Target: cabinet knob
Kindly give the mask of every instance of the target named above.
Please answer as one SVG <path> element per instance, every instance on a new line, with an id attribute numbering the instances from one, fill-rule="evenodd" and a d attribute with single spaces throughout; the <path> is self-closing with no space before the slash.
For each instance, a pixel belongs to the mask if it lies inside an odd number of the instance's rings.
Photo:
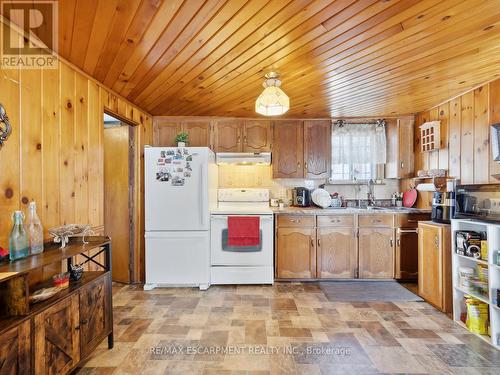
<path id="1" fill-rule="evenodd" d="M 301 164 L 299 161 L 297 164 L 297 168 L 300 169 L 301 168 Z"/>
<path id="2" fill-rule="evenodd" d="M 405 168 L 404 167 L 404 162 L 401 162 L 401 169 Z"/>
<path id="3" fill-rule="evenodd" d="M 393 247 L 394 246 L 394 242 L 393 239 L 390 239 L 390 246 Z"/>
<path id="4" fill-rule="evenodd" d="M 84 319 L 80 321 L 80 324 L 86 324 L 89 322 L 85 319 Z"/>
<path id="5" fill-rule="evenodd" d="M 311 247 L 314 247 L 314 240 L 311 236 Z"/>
<path id="6" fill-rule="evenodd" d="M 321 242 L 319 237 L 317 240 L 317 246 L 320 247 L 321 246 Z"/>

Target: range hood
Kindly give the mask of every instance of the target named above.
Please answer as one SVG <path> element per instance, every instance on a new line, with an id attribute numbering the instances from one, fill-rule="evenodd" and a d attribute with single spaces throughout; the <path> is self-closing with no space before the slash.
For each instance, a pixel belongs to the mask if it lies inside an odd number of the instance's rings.
<path id="1" fill-rule="evenodd" d="M 216 153 L 216 161 L 217 165 L 233 164 L 238 165 L 271 165 L 271 152 L 264 152 L 262 153 Z"/>

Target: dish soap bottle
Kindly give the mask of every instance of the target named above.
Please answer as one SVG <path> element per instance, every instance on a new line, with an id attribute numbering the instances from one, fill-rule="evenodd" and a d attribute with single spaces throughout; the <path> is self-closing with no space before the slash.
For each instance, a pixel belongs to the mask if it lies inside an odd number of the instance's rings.
<path id="1" fill-rule="evenodd" d="M 26 258 L 29 254 L 29 245 L 28 236 L 25 230 L 23 220 L 23 215 L 22 211 L 14 211 L 13 218 L 14 224 L 10 234 L 9 241 L 10 260 L 13 261 L 17 259 Z"/>
<path id="2" fill-rule="evenodd" d="M 31 254 L 38 254 L 42 253 L 44 249 L 43 238 L 43 227 L 39 218 L 36 211 L 36 202 L 30 202 L 29 207 L 28 227 L 29 237 L 29 245 Z"/>

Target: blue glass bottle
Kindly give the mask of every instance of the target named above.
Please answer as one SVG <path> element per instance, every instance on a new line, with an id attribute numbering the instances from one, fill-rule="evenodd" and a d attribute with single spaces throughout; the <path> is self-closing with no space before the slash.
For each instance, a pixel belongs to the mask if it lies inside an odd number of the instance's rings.
<path id="1" fill-rule="evenodd" d="M 23 215 L 22 211 L 14 211 L 13 218 L 14 224 L 10 234 L 9 242 L 10 260 L 13 261 L 17 259 L 26 258 L 29 254 L 29 241 L 27 233 L 24 226 L 23 219 L 24 215 Z"/>

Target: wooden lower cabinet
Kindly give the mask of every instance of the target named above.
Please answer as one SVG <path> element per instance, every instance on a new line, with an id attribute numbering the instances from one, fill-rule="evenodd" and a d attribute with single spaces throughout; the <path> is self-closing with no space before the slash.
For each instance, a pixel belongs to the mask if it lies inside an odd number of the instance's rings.
<path id="1" fill-rule="evenodd" d="M 341 228 L 343 227 L 335 227 L 331 228 L 317 228 L 317 278 L 353 278 L 357 277 L 358 254 L 357 247 L 357 241 L 355 229 L 351 227 Z"/>
<path id="2" fill-rule="evenodd" d="M 294 278 L 307 279 L 316 277 L 316 228 L 278 228 L 277 233 L 277 278 Z"/>
<path id="3" fill-rule="evenodd" d="M 418 228 L 418 285 L 419 295 L 437 308 L 444 312 L 451 312 L 452 302 L 451 257 L 451 232 L 450 225 L 446 224 L 439 224 L 431 222 L 420 222 Z"/>
<path id="4" fill-rule="evenodd" d="M 394 278 L 394 232 L 393 228 L 384 228 L 359 228 L 359 278 L 373 279 L 372 278 L 390 279 Z"/>
<path id="5" fill-rule="evenodd" d="M 31 336 L 30 321 L 28 320 L 0 335 L 0 374 L 31 374 Z"/>
<path id="6" fill-rule="evenodd" d="M 111 282 L 109 278 L 103 278 L 87 285 L 80 291 L 79 296 L 80 330 L 80 336 L 82 357 L 85 357 L 93 351 L 97 346 L 108 334 L 110 330 L 110 313 L 109 315 L 110 306 L 108 292 Z"/>
<path id="7" fill-rule="evenodd" d="M 68 373 L 80 360 L 80 327 L 79 298 L 78 294 L 74 294 L 50 307 L 34 317 L 34 374 L 53 375 Z"/>

